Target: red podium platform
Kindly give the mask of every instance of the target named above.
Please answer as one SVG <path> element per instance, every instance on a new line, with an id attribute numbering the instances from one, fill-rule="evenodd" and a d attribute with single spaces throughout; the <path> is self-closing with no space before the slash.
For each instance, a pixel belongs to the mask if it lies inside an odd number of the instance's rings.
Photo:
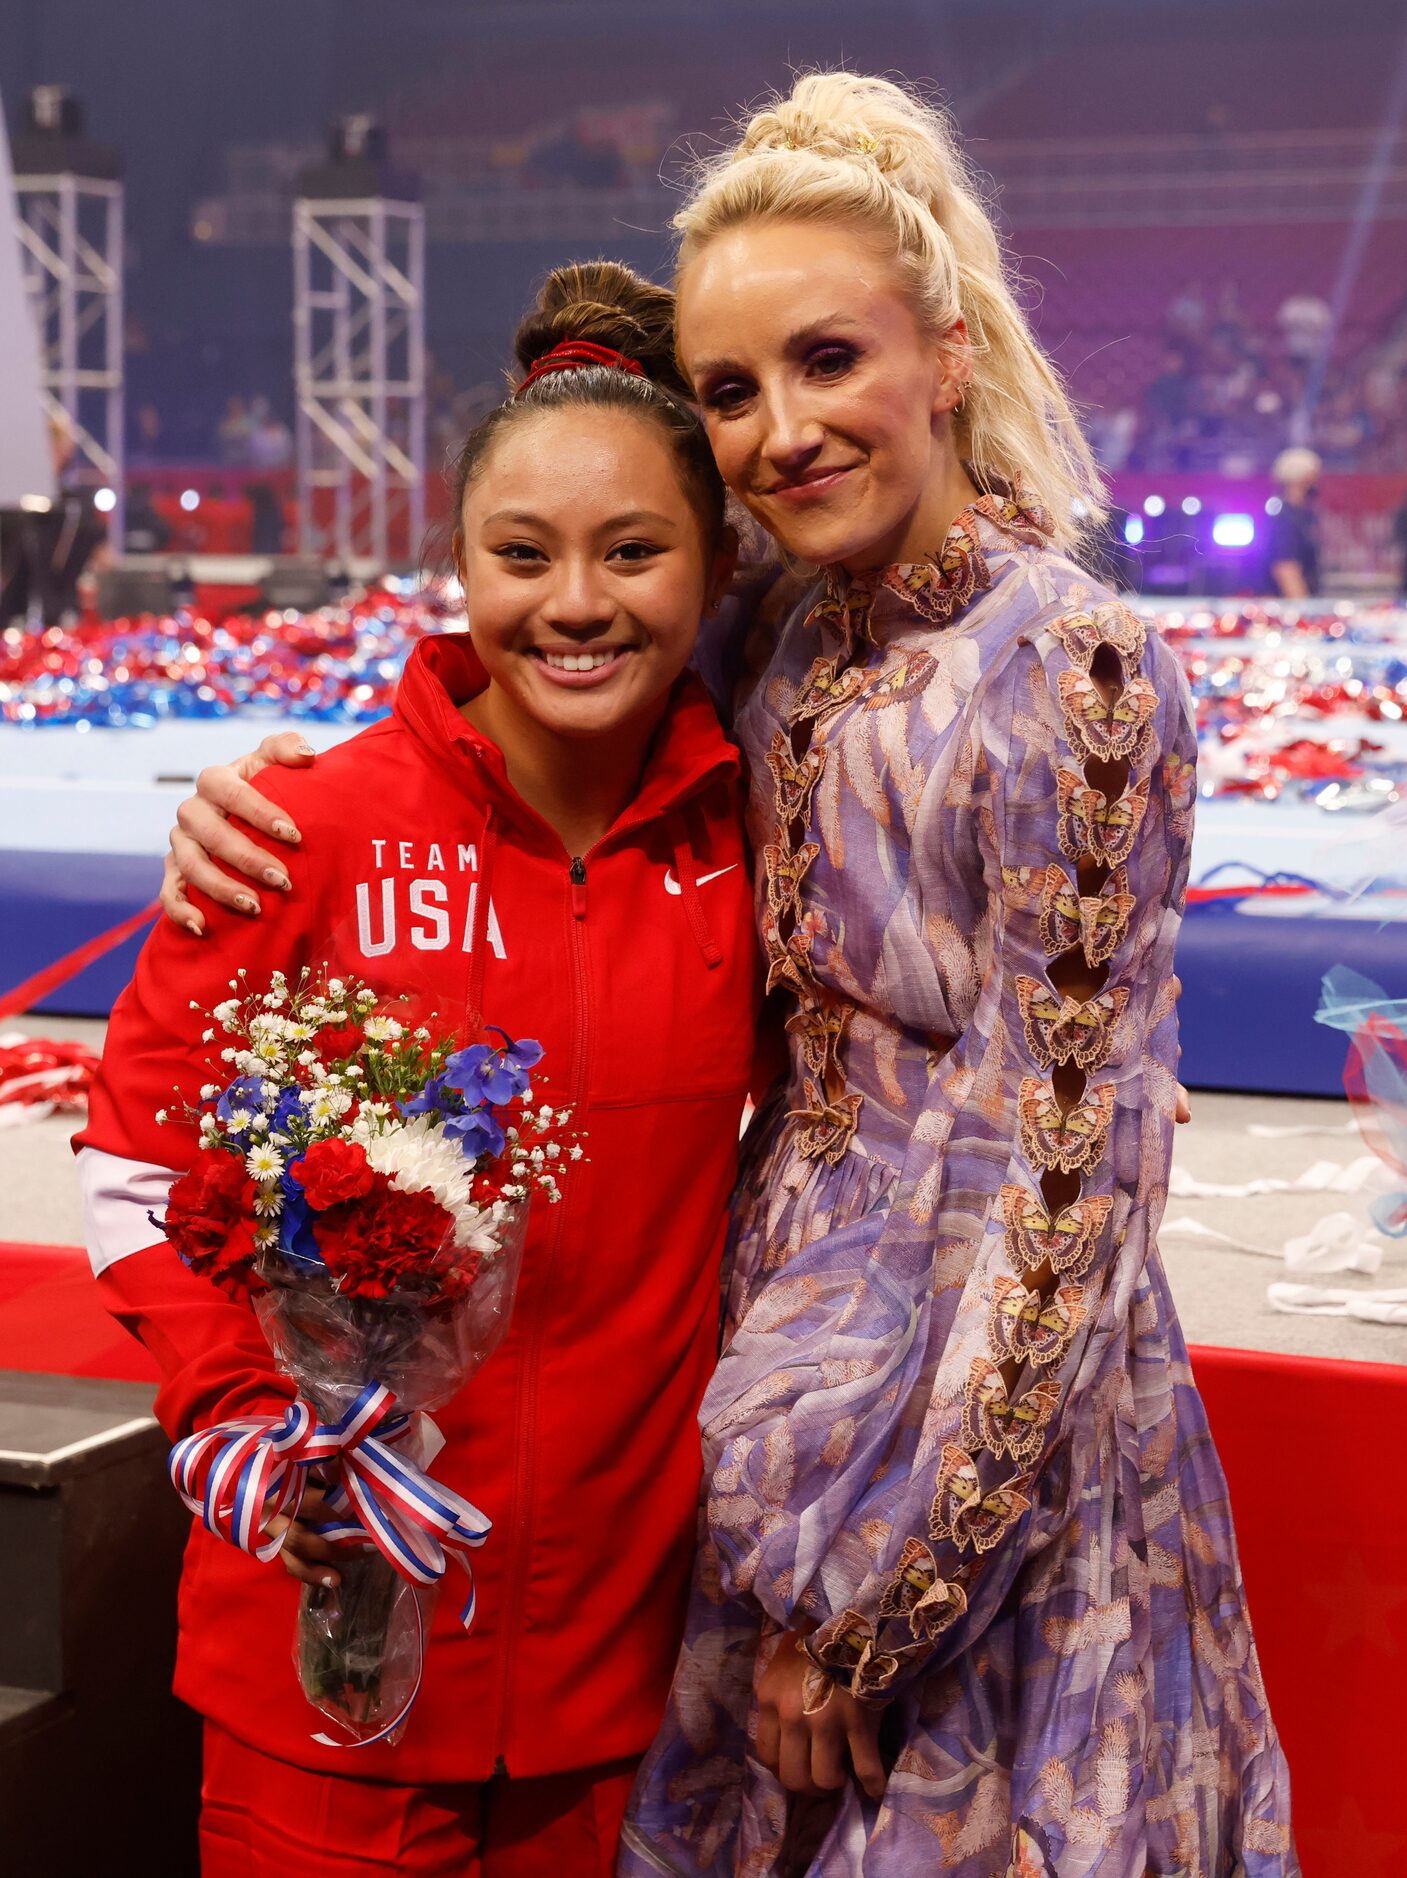
<path id="1" fill-rule="evenodd" d="M 1407 1366 L 1335 1361 L 1199 1346 L 1190 1355 L 1229 1485 L 1252 1621 L 1272 1711 L 1289 1761 L 1295 1832 L 1306 1878 L 1395 1878 L 1407 1868 L 1407 1812 L 1403 1805 L 1407 1734 L 1397 1700 L 1407 1688 L 1407 1504 L 1399 1440 L 1407 1425 Z"/>
<path id="2" fill-rule="evenodd" d="M 1407 1867 L 1407 1815 L 1401 1802 L 1407 1759 L 1398 1695 L 1407 1692 L 1407 1509 L 1398 1439 L 1407 1428 L 1407 1366 L 1337 1362 L 1200 1346 L 1190 1354 L 1230 1486 L 1250 1607 L 1271 1705 L 1290 1763 L 1297 1838 L 1306 1878 L 1397 1878 Z M 84 1253 L 74 1248 L 0 1244 L 0 1368 L 155 1382 L 151 1359 L 102 1311 Z"/>
<path id="3" fill-rule="evenodd" d="M 147 1351 L 112 1319 L 101 1305 L 85 1251 L 75 1248 L 0 1242 L 0 1369 L 157 1383 L 160 1375 Z"/>

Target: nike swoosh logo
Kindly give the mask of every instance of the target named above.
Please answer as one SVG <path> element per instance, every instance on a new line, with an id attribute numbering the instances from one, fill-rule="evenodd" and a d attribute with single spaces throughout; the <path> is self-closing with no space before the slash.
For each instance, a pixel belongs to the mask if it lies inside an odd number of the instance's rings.
<path id="1" fill-rule="evenodd" d="M 701 887 L 734 870 L 738 865 L 736 863 L 699 878 L 696 883 L 696 887 Z M 665 889 L 669 895 L 678 896 L 682 894 L 682 887 L 671 871 L 667 870 L 665 878 Z"/>

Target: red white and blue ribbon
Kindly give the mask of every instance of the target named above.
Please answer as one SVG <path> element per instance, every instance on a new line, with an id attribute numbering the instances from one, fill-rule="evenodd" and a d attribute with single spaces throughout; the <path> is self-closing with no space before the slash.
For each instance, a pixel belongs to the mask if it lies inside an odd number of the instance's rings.
<path id="1" fill-rule="evenodd" d="M 425 1587 L 438 1583 L 455 1558 L 469 1579 L 469 1594 L 459 1616 L 466 1630 L 472 1625 L 476 1604 L 469 1553 L 483 1544 L 492 1527 L 487 1517 L 461 1496 L 432 1479 L 396 1447 L 412 1430 L 410 1417 L 392 1414 L 397 1397 L 384 1385 L 368 1383 L 338 1422 L 323 1423 L 303 1397 L 295 1398 L 283 1416 L 226 1421 L 185 1438 L 171 1449 L 167 1468 L 178 1493 L 209 1532 L 264 1562 L 281 1551 L 284 1536 L 268 1534 L 268 1523 L 279 1514 L 296 1520 L 313 1468 L 328 1482 L 326 1497 L 334 1518 L 311 1527 L 333 1542 L 376 1548 L 411 1583 Z M 404 1721 L 418 1694 L 423 1656 L 423 1625 L 417 1600 L 418 1647 L 415 1686 L 400 1714 L 376 1735 L 348 1745 L 368 1746 L 386 1738 Z"/>

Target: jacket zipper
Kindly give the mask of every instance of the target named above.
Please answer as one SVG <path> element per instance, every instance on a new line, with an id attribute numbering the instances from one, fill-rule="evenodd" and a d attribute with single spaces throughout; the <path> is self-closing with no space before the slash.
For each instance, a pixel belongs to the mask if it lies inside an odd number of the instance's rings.
<path id="1" fill-rule="evenodd" d="M 568 873 L 568 908 L 567 935 L 572 977 L 573 1031 L 570 1090 L 565 1106 L 579 1103 L 584 1090 L 588 1048 L 586 976 L 587 861 L 611 840 L 647 824 L 666 811 L 658 810 L 627 816 L 583 856 L 571 857 Z M 513 1540 L 526 1553 L 531 1541 L 534 1484 L 531 1459 L 536 1437 L 535 1381 L 540 1364 L 545 1329 L 541 1310 L 533 1327 L 520 1388 L 521 1409 L 515 1440 L 515 1477 L 524 1501 L 515 1521 Z M 504 1751 L 512 1668 L 528 1574 L 525 1565 L 511 1580 L 505 1613 L 492 1740 L 496 1751 L 495 1773 L 509 1774 Z M 694 796 L 725 765 L 716 762 L 698 774 L 676 798 L 676 804 Z M 544 1249 L 542 1283 L 554 1262 L 561 1229 L 557 1214 L 550 1246 Z"/>
<path id="2" fill-rule="evenodd" d="M 584 1090 L 589 1041 L 586 990 L 586 865 L 582 857 L 573 857 L 568 874 L 569 885 L 567 934 L 572 984 L 572 1044 L 567 1107 L 579 1104 Z M 526 1556 L 531 1544 L 535 1503 L 536 1384 L 545 1334 L 545 1307 L 537 1312 L 523 1373 L 515 1452 L 515 1476 L 523 1497 L 513 1537 Z M 505 1755 L 509 1691 L 512 1686 L 512 1667 L 528 1575 L 525 1557 L 522 1568 L 513 1574 L 505 1611 L 493 1740 L 498 1750 L 494 1772 L 508 1774 Z M 551 1295 L 546 1283 L 560 1242 L 560 1224 L 556 1223 L 539 1276 L 544 1299 Z"/>

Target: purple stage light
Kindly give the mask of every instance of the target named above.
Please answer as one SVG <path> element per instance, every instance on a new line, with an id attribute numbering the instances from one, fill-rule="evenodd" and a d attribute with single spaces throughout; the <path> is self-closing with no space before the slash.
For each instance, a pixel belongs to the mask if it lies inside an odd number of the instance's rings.
<path id="1" fill-rule="evenodd" d="M 1216 516 L 1212 526 L 1212 540 L 1218 547 L 1236 549 L 1249 547 L 1255 539 L 1255 526 L 1253 518 L 1247 514 L 1233 513 Z"/>

